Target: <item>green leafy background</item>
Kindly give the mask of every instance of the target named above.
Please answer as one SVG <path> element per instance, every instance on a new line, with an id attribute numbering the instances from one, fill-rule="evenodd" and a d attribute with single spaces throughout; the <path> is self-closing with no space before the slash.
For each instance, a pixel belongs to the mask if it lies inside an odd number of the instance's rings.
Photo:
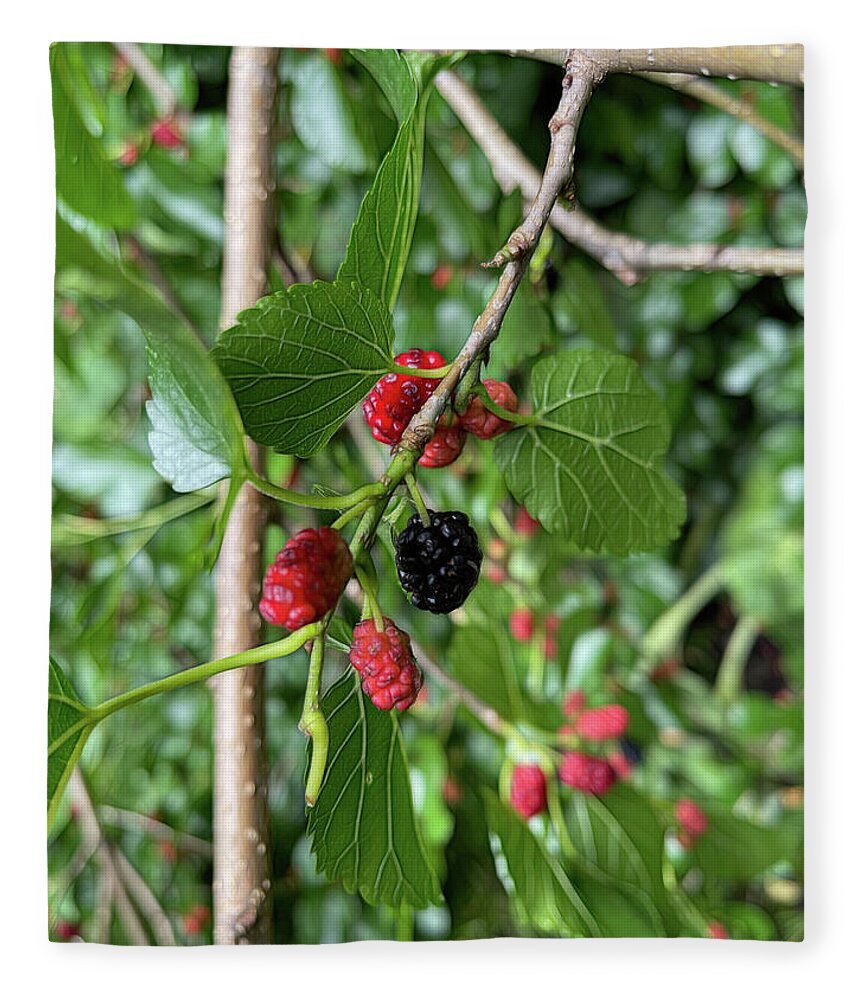
<path id="1" fill-rule="evenodd" d="M 355 739 L 367 735 L 374 810 L 359 817 L 369 853 L 355 858 L 322 834 L 325 809 L 348 826 L 351 797 L 326 786 L 309 833 L 303 798 L 305 739 L 297 730 L 307 663 L 301 651 L 266 668 L 275 939 L 301 943 L 396 937 L 468 939 L 497 935 L 693 935 L 719 919 L 733 936 L 796 941 L 803 936 L 802 280 L 719 274 L 657 273 L 628 288 L 555 236 L 514 299 L 489 366 L 539 412 L 549 385 L 560 424 L 585 436 L 618 441 L 636 458 L 609 465 L 619 488 L 613 491 L 598 450 L 584 438 L 537 425 L 487 444 L 471 440 L 456 467 L 420 476 L 430 507 L 466 510 L 483 541 L 485 580 L 458 614 L 441 619 L 412 610 L 395 581 L 387 525 L 377 559 L 383 607 L 439 665 L 513 724 L 552 732 L 565 691 L 581 689 L 593 704 L 619 701 L 630 710 L 630 778 L 597 803 L 563 789 L 560 804 L 578 859 L 566 860 L 544 816 L 526 825 L 498 798 L 499 775 L 515 748 L 489 733 L 430 676 L 426 697 L 395 725 L 358 698 L 342 650 L 332 645 L 326 663 L 327 712 L 344 698 L 343 723 L 365 717 L 354 733 L 333 719 L 333 767 L 355 767 Z M 520 195 L 502 195 L 481 152 L 429 83 L 433 60 L 369 51 L 284 51 L 279 69 L 276 230 L 286 261 L 324 284 L 284 292 L 280 268 L 269 271 L 270 298 L 217 342 L 228 48 L 145 45 L 188 113 L 185 149 L 171 153 L 150 143 L 153 99 L 107 44 L 68 44 L 51 49 L 58 193 L 55 370 L 53 577 L 50 743 L 90 704 L 210 657 L 213 586 L 202 559 L 213 529 L 212 491 L 179 499 L 151 462 L 180 490 L 237 473 L 243 462 L 239 414 L 250 431 L 272 420 L 263 458 L 271 481 L 347 492 L 363 484 L 387 453 L 360 426 L 339 426 L 396 352 L 418 345 L 454 356 L 496 281 L 481 267 L 520 219 Z M 727 116 L 639 78 L 611 78 L 598 89 L 584 118 L 577 146 L 576 189 L 582 207 L 608 226 L 647 240 L 801 246 L 806 208 L 801 178 L 786 154 Z M 190 687 L 104 722 L 89 739 L 80 762 L 106 836 L 146 880 L 182 944 L 210 941 L 211 923 L 189 920 L 196 907 L 211 907 L 211 702 L 205 687 Z M 456 66 L 533 163 L 544 162 L 558 71 L 528 60 L 468 53 Z M 88 941 L 101 935 L 95 860 L 67 881 L 82 839 L 69 803 L 59 802 L 49 844 L 51 935 L 70 924 Z M 306 302 L 326 295 L 335 339 L 355 374 L 326 376 L 312 409 L 281 410 L 292 348 L 319 315 Z M 726 583 L 697 613 L 672 653 L 682 670 L 644 671 L 637 647 L 652 626 L 717 559 Z M 714 704 L 713 683 L 738 616 L 753 615 L 762 625 L 729 712 Z M 786 130 L 799 128 L 795 96 L 785 87 L 722 81 L 723 86 Z M 506 617 L 523 603 L 560 618 L 556 654 L 543 659 L 541 627 L 531 644 L 509 639 Z M 672 807 L 682 795 L 702 803 L 713 825 L 689 852 L 675 838 Z M 247 376 L 261 348 L 284 352 L 281 379 L 267 396 Z M 294 510 L 274 516 L 265 532 L 266 559 L 314 515 Z M 589 501 L 570 508 L 576 487 L 555 491 L 544 448 L 559 452 Z M 640 402 L 567 398 L 573 386 L 634 386 Z M 518 534 L 513 527 L 521 502 L 558 533 Z M 67 767 L 74 740 L 57 748 L 49 763 L 49 785 Z M 402 198 L 380 241 L 365 239 L 366 228 Z M 197 374 L 194 408 L 206 418 L 189 424 L 186 398 Z M 146 346 L 167 358 L 151 381 Z M 118 163 L 128 141 L 140 148 L 132 167 Z M 113 921 L 105 936 L 125 942 L 123 924 Z M 397 781 L 375 781 L 382 758 Z M 535 495 L 530 461 L 545 484 Z M 347 603 L 345 630 L 359 610 Z"/>

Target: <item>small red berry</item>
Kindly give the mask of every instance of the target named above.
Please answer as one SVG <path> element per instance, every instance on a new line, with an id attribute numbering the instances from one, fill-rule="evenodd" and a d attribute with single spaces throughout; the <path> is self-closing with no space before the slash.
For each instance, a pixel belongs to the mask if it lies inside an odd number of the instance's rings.
<path id="1" fill-rule="evenodd" d="M 544 656 L 549 659 L 554 659 L 558 653 L 558 645 L 556 640 L 550 636 L 546 636 L 544 640 L 543 647 Z"/>
<path id="2" fill-rule="evenodd" d="M 629 713 L 623 706 L 613 704 L 584 710 L 577 721 L 577 733 L 585 739 L 599 741 L 619 738 L 625 731 L 629 721 Z"/>
<path id="3" fill-rule="evenodd" d="M 80 936 L 80 925 L 74 922 L 62 920 L 57 922 L 54 928 L 54 933 L 57 939 L 61 941 L 70 941 L 75 937 Z"/>
<path id="4" fill-rule="evenodd" d="M 359 672 L 364 692 L 379 710 L 388 711 L 395 707 L 402 712 L 414 704 L 423 684 L 423 675 L 415 659 L 409 635 L 397 627 L 391 619 L 383 617 L 384 631 L 378 632 L 374 621 L 371 617 L 360 622 L 355 626 L 349 658 L 352 665 Z"/>
<path id="5" fill-rule="evenodd" d="M 490 439 L 510 430 L 514 425 L 489 411 L 478 396 L 472 396 L 462 419 L 462 424 L 466 431 L 482 439 Z M 518 399 L 512 388 L 506 383 L 488 379 L 483 384 L 495 404 L 507 410 L 517 411 Z"/>
<path id="6" fill-rule="evenodd" d="M 668 658 L 657 664 L 650 672 L 650 679 L 655 682 L 669 679 L 677 673 L 681 667 L 680 661 L 676 658 Z"/>
<path id="7" fill-rule="evenodd" d="M 708 937 L 715 939 L 730 939 L 730 935 L 725 927 L 721 922 L 713 921 L 708 924 Z"/>
<path id="8" fill-rule="evenodd" d="M 487 553 L 490 558 L 497 560 L 503 560 L 507 553 L 507 545 L 501 538 L 493 536 L 487 544 Z"/>
<path id="9" fill-rule="evenodd" d="M 439 468 L 451 465 L 460 455 L 466 442 L 466 431 L 457 423 L 449 426 L 437 426 L 433 436 L 425 447 L 422 455 L 418 462 L 420 466 L 430 468 Z"/>
<path id="10" fill-rule="evenodd" d="M 322 50 L 328 60 L 334 65 L 338 65 L 341 60 L 341 49 L 337 48 L 326 48 Z"/>
<path id="11" fill-rule="evenodd" d="M 682 829 L 695 838 L 705 833 L 708 828 L 708 819 L 705 813 L 694 801 L 685 798 L 678 801 L 675 810 L 675 816 Z"/>
<path id="12" fill-rule="evenodd" d="M 453 807 L 457 805 L 462 800 L 462 788 L 455 778 L 449 775 L 445 779 L 443 786 L 443 796 L 444 800 L 448 806 Z"/>
<path id="13" fill-rule="evenodd" d="M 514 528 L 517 533 L 524 537 L 533 537 L 541 527 L 539 521 L 532 518 L 526 509 L 522 507 L 517 509 L 514 521 Z"/>
<path id="14" fill-rule="evenodd" d="M 139 151 L 135 144 L 131 142 L 127 142 L 124 146 L 123 150 L 118 159 L 118 163 L 123 166 L 128 167 L 132 166 L 138 161 Z"/>
<path id="15" fill-rule="evenodd" d="M 569 717 L 574 717 L 579 715 L 585 707 L 586 701 L 584 692 L 576 690 L 568 693 L 563 701 L 562 710 L 564 714 Z"/>
<path id="16" fill-rule="evenodd" d="M 159 842 L 159 851 L 166 862 L 173 864 L 178 860 L 178 852 L 176 846 L 172 840 L 163 840 Z"/>
<path id="17" fill-rule="evenodd" d="M 503 566 L 488 560 L 486 568 L 486 574 L 491 583 L 500 584 L 504 582 L 507 574 Z"/>
<path id="18" fill-rule="evenodd" d="M 434 391 L 439 380 L 394 373 L 389 373 L 379 380 L 365 400 L 362 407 L 365 419 L 375 439 L 391 446 L 399 442 L 409 422 Z M 444 358 L 437 352 L 416 348 L 395 357 L 395 363 L 403 367 L 433 369 L 444 367 L 446 363 Z"/>
<path id="19" fill-rule="evenodd" d="M 186 934 L 190 935 L 194 935 L 198 934 L 207 926 L 211 919 L 211 912 L 208 906 L 201 904 L 197 904 L 183 917 L 183 924 Z"/>
<path id="20" fill-rule="evenodd" d="M 550 635 L 554 635 L 557 633 L 561 623 L 561 620 L 559 616 L 551 613 L 552 614 L 547 615 L 545 621 L 545 626 L 546 632 Z"/>
<path id="21" fill-rule="evenodd" d="M 537 765 L 516 765 L 513 770 L 510 794 L 510 804 L 514 810 L 527 819 L 544 811 L 547 805 L 546 778 L 541 768 Z"/>
<path id="22" fill-rule="evenodd" d="M 352 572 L 353 561 L 350 551 L 342 537 L 328 526 L 317 529 L 305 529 L 289 540 L 266 571 L 263 583 L 260 613 L 266 621 L 293 631 L 320 619 L 335 606 Z"/>
<path id="23" fill-rule="evenodd" d="M 183 137 L 180 129 L 176 121 L 171 118 L 166 118 L 155 121 L 151 127 L 151 133 L 152 141 L 157 145 L 167 149 L 176 149 L 183 145 Z"/>
<path id="24" fill-rule="evenodd" d="M 576 751 L 570 751 L 565 754 L 559 769 L 559 778 L 565 785 L 596 796 L 602 795 L 612 787 L 616 779 L 616 774 L 608 761 L 601 758 L 595 757 Z"/>
<path id="25" fill-rule="evenodd" d="M 436 290 L 441 291 L 449 284 L 454 272 L 452 267 L 447 264 L 440 264 L 432 273 L 430 279 L 431 286 Z"/>
<path id="26" fill-rule="evenodd" d="M 530 640 L 533 634 L 534 626 L 534 616 L 532 611 L 528 608 L 523 607 L 513 610 L 509 617 L 509 626 L 511 635 L 517 640 L 521 642 L 526 642 Z"/>
<path id="27" fill-rule="evenodd" d="M 622 751 L 614 750 L 608 756 L 608 761 L 619 779 L 626 779 L 632 774 L 633 766 Z"/>

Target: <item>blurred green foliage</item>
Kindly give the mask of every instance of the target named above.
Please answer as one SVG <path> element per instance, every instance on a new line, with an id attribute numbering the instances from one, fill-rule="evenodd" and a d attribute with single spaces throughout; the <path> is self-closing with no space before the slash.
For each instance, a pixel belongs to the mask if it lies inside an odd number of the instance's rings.
<path id="1" fill-rule="evenodd" d="M 618 350 L 633 358 L 668 407 L 673 427 L 669 469 L 688 499 L 689 516 L 681 538 L 663 551 L 620 559 L 586 559 L 542 530 L 524 535 L 489 445 L 473 440 L 452 469 L 421 475 L 429 506 L 467 510 L 502 584 L 485 582 L 454 620 L 419 614 L 396 585 L 387 528 L 377 560 L 383 606 L 434 660 L 506 715 L 505 692 L 516 691 L 530 723 L 554 729 L 565 691 L 582 689 L 593 704 L 617 700 L 630 709 L 630 779 L 597 807 L 607 844 L 632 842 L 674 894 L 670 917 L 641 905 L 642 886 L 624 884 L 634 922 L 615 927 L 607 901 L 607 933 L 702 933 L 716 919 L 735 937 L 802 938 L 802 318 L 803 280 L 728 274 L 656 273 L 630 289 L 557 237 L 547 237 L 548 266 L 534 267 L 507 318 L 490 367 L 525 397 L 531 366 L 551 350 L 586 346 Z M 442 885 L 444 905 L 414 912 L 372 906 L 316 873 L 304 826 L 305 739 L 297 730 L 307 661 L 301 651 L 266 670 L 276 941 L 298 943 L 396 937 L 463 939 L 500 934 L 578 933 L 561 872 L 536 839 L 517 849 L 519 868 L 507 870 L 502 848 L 528 832 L 493 795 L 507 749 L 430 677 L 427 697 L 403 721 L 417 821 Z M 107 247 L 211 345 L 217 332 L 228 52 L 220 47 L 143 46 L 179 96 L 184 143 L 168 151 L 150 140 L 156 109 L 145 87 L 107 44 L 70 44 L 54 49 L 82 148 L 105 159 L 103 196 L 94 212 L 71 178 L 58 179 L 61 218 L 99 248 Z M 611 78 L 593 96 L 577 140 L 577 198 L 605 225 L 650 240 L 801 246 L 806 213 L 802 182 L 789 157 L 736 119 L 639 78 Z M 87 540 L 68 533 L 55 537 L 50 646 L 89 705 L 210 656 L 213 586 L 203 562 L 213 523 L 209 506 L 173 519 Z M 114 716 L 96 731 L 82 757 L 83 772 L 107 834 L 147 883 L 183 944 L 210 939 L 211 707 L 209 690 L 193 686 Z M 143 337 L 135 322 L 107 304 L 93 271 L 81 257 L 58 261 L 55 337 L 54 529 L 71 519 L 134 518 L 174 495 L 152 468 L 143 402 L 149 397 Z M 276 152 L 279 260 L 270 269 L 273 290 L 287 271 L 333 280 L 359 203 L 397 129 L 391 106 L 360 60 L 338 50 L 295 50 L 281 55 Z M 501 196 L 487 162 L 441 98 L 429 98 L 423 185 L 415 238 L 394 316 L 398 351 L 419 345 L 454 356 L 496 280 L 481 268 L 519 218 L 519 198 Z M 468 55 L 459 67 L 513 139 L 539 166 L 547 150 L 546 123 L 558 99 L 556 69 L 496 55 Z M 98 863 L 80 864 L 81 831 L 66 802 L 50 840 L 51 933 L 126 941 L 122 920 L 103 926 Z M 271 481 L 349 491 L 372 477 L 385 449 L 349 425 L 307 463 L 269 455 Z M 678 646 L 644 672 L 638 644 L 710 565 L 722 559 L 726 585 L 695 610 Z M 711 693 L 736 622 L 753 615 L 762 629 L 743 662 L 739 690 L 724 713 Z M 789 88 L 742 82 L 720 82 L 780 127 L 799 130 L 799 108 Z M 523 604 L 561 619 L 555 654 L 511 641 L 503 624 L 510 610 Z M 684 795 L 699 801 L 712 821 L 708 832 L 688 851 L 673 834 L 672 803 Z M 313 514 L 275 510 L 264 541 L 267 558 Z M 582 886 L 604 868 L 583 849 Z M 327 683 L 342 670 L 346 659 L 335 652 L 326 664 Z M 521 883 L 539 865 L 549 865 L 539 889 Z M 513 670 L 513 687 L 499 687 L 498 670 Z"/>

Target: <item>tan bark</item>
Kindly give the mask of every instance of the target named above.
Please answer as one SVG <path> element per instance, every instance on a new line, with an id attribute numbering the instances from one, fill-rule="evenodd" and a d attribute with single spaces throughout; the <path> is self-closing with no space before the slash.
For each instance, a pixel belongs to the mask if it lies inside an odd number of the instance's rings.
<path id="1" fill-rule="evenodd" d="M 219 944 L 264 943 L 271 940 L 271 867 L 267 797 L 267 768 L 264 723 L 263 665 L 229 671 L 214 678 L 213 884 L 214 940 Z M 228 132 L 224 208 L 225 229 L 222 280 L 221 328 L 232 325 L 238 312 L 253 305 L 266 291 L 266 266 L 270 249 L 270 202 L 273 196 L 271 132 L 276 85 L 277 49 L 236 47 L 230 57 L 227 116 Z M 229 519 L 216 572 L 216 616 L 213 656 L 220 658 L 260 644 L 260 621 L 257 608 L 261 571 L 261 540 L 265 511 L 263 498 L 246 484 L 241 491 Z"/>

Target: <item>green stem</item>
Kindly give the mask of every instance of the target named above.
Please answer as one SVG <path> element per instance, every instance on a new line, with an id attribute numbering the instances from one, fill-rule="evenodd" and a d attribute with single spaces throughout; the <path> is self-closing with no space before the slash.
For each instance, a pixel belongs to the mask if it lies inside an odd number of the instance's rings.
<path id="1" fill-rule="evenodd" d="M 695 616 L 723 588 L 723 571 L 720 562 L 711 567 L 669 608 L 665 611 L 649 629 L 641 644 L 644 671 L 650 668 L 653 664 L 675 652 L 684 633 Z"/>
<path id="2" fill-rule="evenodd" d="M 364 514 L 369 507 L 373 506 L 376 502 L 376 497 L 372 497 L 356 504 L 347 510 L 334 521 L 331 526 L 335 530 L 339 530 L 358 517 Z"/>
<path id="3" fill-rule="evenodd" d="M 486 352 L 474 359 L 466 371 L 457 388 L 454 400 L 454 410 L 458 413 L 464 413 L 479 381 L 481 368 L 486 358 Z"/>
<path id="4" fill-rule="evenodd" d="M 381 610 L 376 597 L 376 593 L 371 580 L 367 572 L 360 565 L 355 565 L 354 571 L 364 594 L 366 604 L 369 608 L 370 612 L 375 624 L 377 632 L 383 632 L 385 627 Z M 364 617 L 368 617 L 365 613 Z"/>
<path id="5" fill-rule="evenodd" d="M 410 494 L 415 504 L 422 522 L 423 526 L 429 526 L 430 522 L 430 516 L 422 496 L 419 489 L 413 472 L 408 472 L 405 476 L 405 481 Z"/>
<path id="6" fill-rule="evenodd" d="M 577 856 L 577 851 L 570 837 L 559 798 L 554 772 L 546 773 L 547 789 L 547 803 L 550 819 L 556 832 L 561 850 L 567 859 L 572 859 Z"/>
<path id="7" fill-rule="evenodd" d="M 320 633 L 320 623 L 313 623 L 280 640 L 226 657 L 205 663 L 133 689 L 95 706 L 88 714 L 94 725 L 116 712 L 153 696 L 175 690 L 210 678 L 225 671 L 256 664 L 291 654 Z"/>
<path id="8" fill-rule="evenodd" d="M 759 623 L 754 617 L 747 615 L 739 619 L 731 635 L 718 671 L 714 689 L 717 699 L 724 705 L 729 705 L 736 700 L 741 691 L 744 669 L 760 631 Z"/>
<path id="9" fill-rule="evenodd" d="M 522 414 L 502 408 L 493 401 L 484 385 L 482 384 L 476 388 L 475 393 L 481 400 L 486 409 L 492 413 L 509 422 L 518 425 L 525 426 L 532 425 L 539 422 L 537 417 L 532 415 Z"/>
<path id="10" fill-rule="evenodd" d="M 321 788 L 326 766 L 329 746 L 329 730 L 324 716 L 319 705 L 319 693 L 325 646 L 325 634 L 319 634 L 314 639 L 312 649 L 303 709 L 298 728 L 309 737 L 312 743 L 311 762 L 306 782 L 305 799 L 308 806 L 314 806 L 316 802 Z"/>
<path id="11" fill-rule="evenodd" d="M 381 483 L 372 483 L 361 487 L 349 494 L 330 496 L 321 496 L 305 494 L 272 484 L 251 470 L 248 470 L 248 480 L 260 493 L 283 502 L 321 510 L 342 510 L 350 508 L 368 499 L 381 496 L 387 488 Z"/>
<path id="12" fill-rule="evenodd" d="M 413 368 L 392 363 L 390 369 L 394 373 L 422 378 L 441 379 L 451 371 L 452 363 L 439 368 L 429 369 Z"/>

